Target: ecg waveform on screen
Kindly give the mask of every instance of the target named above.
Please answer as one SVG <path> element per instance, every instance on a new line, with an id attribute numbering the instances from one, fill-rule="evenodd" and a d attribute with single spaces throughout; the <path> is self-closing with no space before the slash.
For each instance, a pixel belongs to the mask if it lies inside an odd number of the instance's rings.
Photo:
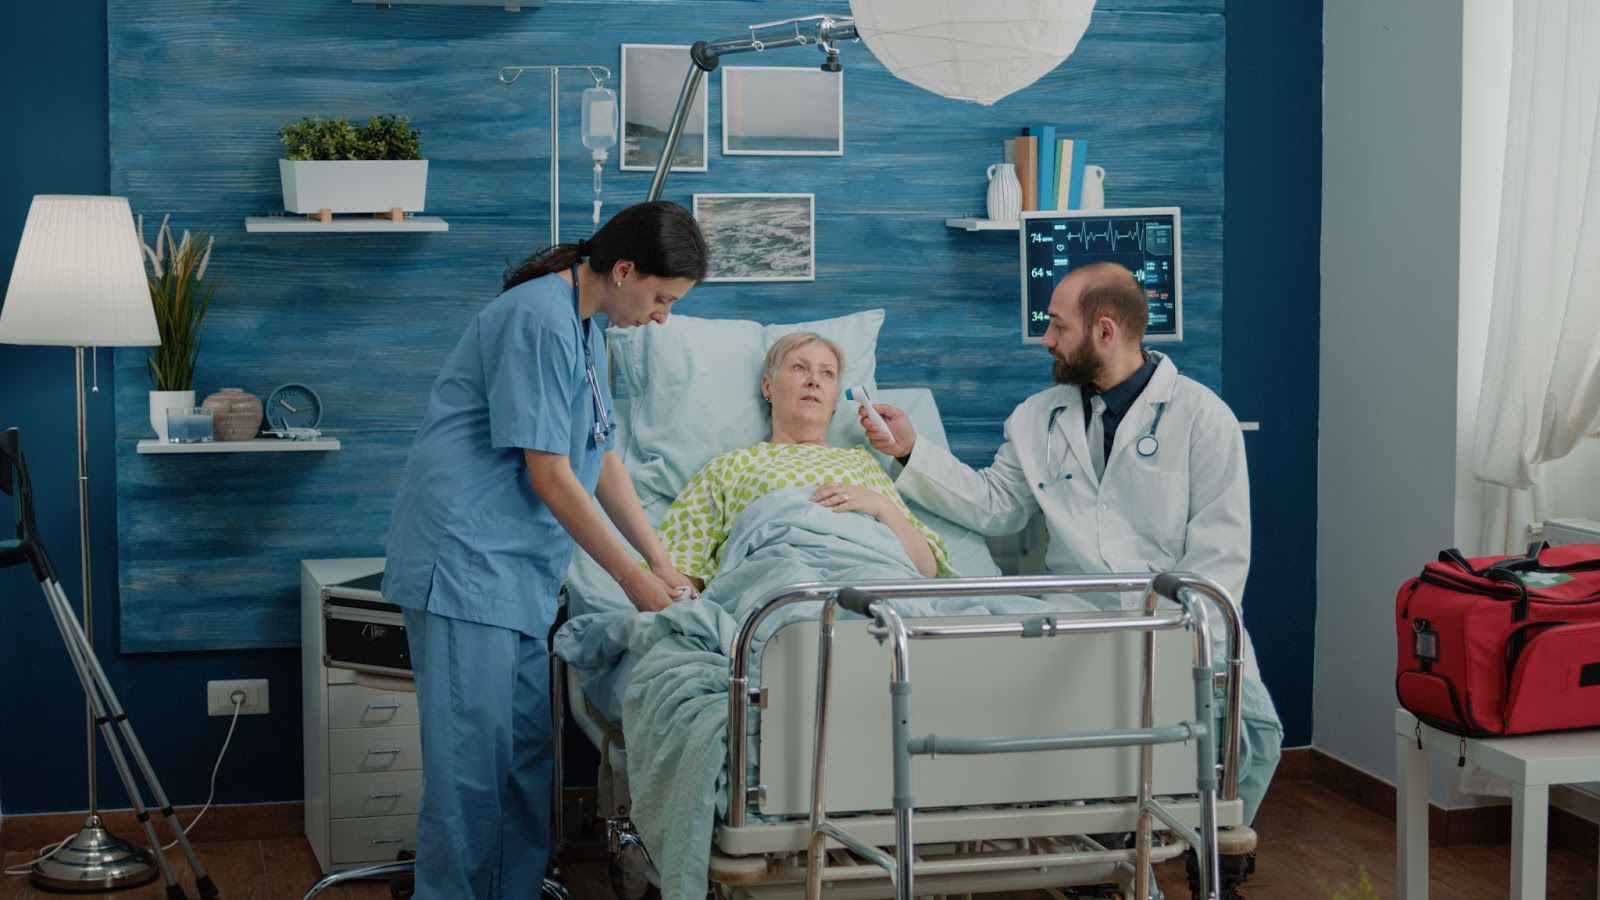
<path id="1" fill-rule="evenodd" d="M 1075 246 L 1080 250 L 1111 252 L 1142 251 L 1144 247 L 1144 230 L 1141 223 L 1129 223 L 1125 232 L 1108 220 L 1100 223 L 1093 223 L 1086 221 L 1068 223 L 1058 226 L 1056 235 L 1058 248 L 1069 251 Z"/>

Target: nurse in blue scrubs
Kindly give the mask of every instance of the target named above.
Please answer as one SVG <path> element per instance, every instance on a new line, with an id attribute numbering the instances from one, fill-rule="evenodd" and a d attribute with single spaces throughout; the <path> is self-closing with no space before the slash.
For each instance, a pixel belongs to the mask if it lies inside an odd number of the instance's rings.
<path id="1" fill-rule="evenodd" d="M 671 307 L 707 273 L 708 248 L 691 214 L 676 204 L 649 201 L 620 211 L 588 240 L 548 247 L 506 272 L 503 292 L 474 318 L 435 382 L 397 494 L 388 540 L 383 594 L 403 609 L 421 715 L 423 782 L 416 860 L 416 900 L 538 897 L 549 854 L 552 734 L 547 639 L 557 611 L 557 594 L 576 542 L 605 567 L 641 611 L 665 609 L 688 579 L 674 569 L 645 515 L 613 445 L 611 399 L 604 373 L 605 345 L 596 312 L 620 328 L 666 321 Z M 596 497 L 618 529 L 649 565 L 641 568 L 607 527 L 590 499 Z"/>

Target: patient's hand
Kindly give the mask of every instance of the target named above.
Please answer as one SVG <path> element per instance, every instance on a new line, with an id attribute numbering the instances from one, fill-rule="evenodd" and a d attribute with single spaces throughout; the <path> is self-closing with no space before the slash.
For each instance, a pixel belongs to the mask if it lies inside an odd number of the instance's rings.
<path id="1" fill-rule="evenodd" d="M 864 513 L 884 522 L 886 515 L 902 516 L 893 502 L 879 493 L 864 487 L 839 483 L 825 483 L 811 497 L 812 501 L 837 512 L 855 511 Z"/>
<path id="2" fill-rule="evenodd" d="M 874 448 L 891 457 L 898 457 L 910 454 L 916 439 L 916 433 L 906 413 L 891 405 L 879 403 L 873 405 L 882 417 L 895 439 L 893 440 L 873 423 L 867 414 L 864 407 L 858 408 L 858 416 L 869 441 Z"/>

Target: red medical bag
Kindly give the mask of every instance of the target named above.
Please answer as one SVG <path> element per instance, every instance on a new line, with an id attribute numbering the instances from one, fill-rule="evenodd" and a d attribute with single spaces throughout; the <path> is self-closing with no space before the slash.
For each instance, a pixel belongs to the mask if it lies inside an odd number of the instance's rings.
<path id="1" fill-rule="evenodd" d="M 1400 704 L 1429 724 L 1465 736 L 1506 735 L 1600 726 L 1600 544 L 1574 544 L 1552 548 L 1535 545 L 1527 556 L 1505 556 L 1465 559 L 1457 550 L 1447 550 L 1401 587 L 1396 598 L 1398 653 L 1396 688 Z"/>

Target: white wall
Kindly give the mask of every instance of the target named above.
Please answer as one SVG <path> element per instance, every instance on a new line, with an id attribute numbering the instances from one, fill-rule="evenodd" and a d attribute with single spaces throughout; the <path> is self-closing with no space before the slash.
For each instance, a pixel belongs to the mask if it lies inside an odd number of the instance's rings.
<path id="1" fill-rule="evenodd" d="M 1511 71 L 1511 4 L 1505 0 L 1462 0 L 1463 59 L 1461 100 L 1460 277 L 1460 314 L 1458 339 L 1456 545 L 1472 556 L 1492 552 L 1482 544 L 1482 503 L 1485 487 L 1472 476 L 1473 446 L 1492 298 Z"/>
<path id="2" fill-rule="evenodd" d="M 1317 576 L 1318 603 L 1313 721 L 1315 746 L 1338 759 L 1390 781 L 1394 778 L 1394 596 L 1400 584 L 1455 537 L 1458 351 L 1462 0 L 1339 0 L 1324 5 L 1324 115 Z"/>

